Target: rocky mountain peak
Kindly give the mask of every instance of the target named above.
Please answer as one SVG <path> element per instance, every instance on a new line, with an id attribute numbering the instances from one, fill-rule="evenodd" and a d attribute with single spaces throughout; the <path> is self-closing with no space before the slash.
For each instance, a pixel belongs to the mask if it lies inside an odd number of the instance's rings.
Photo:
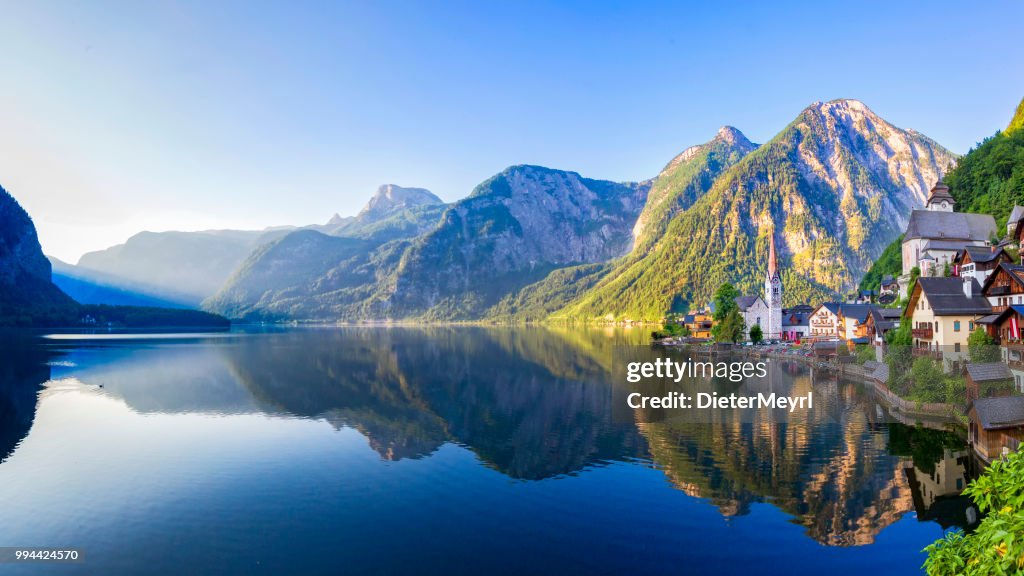
<path id="1" fill-rule="evenodd" d="M 725 124 L 724 126 L 720 127 L 716 135 L 716 139 L 733 145 L 752 149 L 754 146 L 741 131 L 734 127 Z"/>
<path id="2" fill-rule="evenodd" d="M 379 218 L 396 211 L 426 205 L 443 204 L 442 200 L 428 190 L 421 188 L 407 188 L 392 184 L 384 184 L 379 187 L 375 193 L 360 212 L 357 217 L 361 219 L 372 218 Z"/>
<path id="3" fill-rule="evenodd" d="M 336 212 L 328 221 L 325 226 L 334 226 L 342 224 L 347 220 L 341 216 Z"/>

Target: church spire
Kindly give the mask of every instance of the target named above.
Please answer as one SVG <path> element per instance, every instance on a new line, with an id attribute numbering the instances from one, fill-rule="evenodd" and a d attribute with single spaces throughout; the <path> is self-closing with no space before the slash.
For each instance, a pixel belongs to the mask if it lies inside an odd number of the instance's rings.
<path id="1" fill-rule="evenodd" d="M 777 274 L 777 264 L 776 249 L 774 237 L 774 228 L 770 234 L 770 247 L 768 263 L 768 277 L 771 278 Z"/>

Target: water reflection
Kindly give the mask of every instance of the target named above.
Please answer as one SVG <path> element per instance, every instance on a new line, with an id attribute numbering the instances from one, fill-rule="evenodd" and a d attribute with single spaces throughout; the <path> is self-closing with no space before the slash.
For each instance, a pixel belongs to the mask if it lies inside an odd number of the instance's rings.
<path id="1" fill-rule="evenodd" d="M 772 390 L 797 396 L 814 388 L 816 410 L 798 421 L 779 423 L 768 418 L 744 422 L 722 410 L 710 423 L 648 422 L 638 414 L 635 422 L 612 421 L 611 347 L 630 337 L 577 329 L 406 328 L 354 329 L 302 330 L 211 339 L 182 337 L 169 341 L 62 341 L 6 353 L 0 373 L 0 454 L 5 458 L 30 431 L 40 383 L 68 378 L 141 414 L 263 414 L 275 417 L 314 419 L 359 431 L 379 457 L 391 461 L 428 458 L 448 443 L 471 449 L 483 464 L 513 479 L 534 480 L 573 475 L 608 462 L 641 462 L 661 470 L 673 487 L 709 501 L 726 517 L 749 514 L 754 503 L 767 502 L 784 511 L 813 540 L 831 546 L 865 545 L 907 512 L 916 509 L 920 519 L 934 519 L 944 527 L 967 522 L 940 511 L 940 504 L 960 491 L 967 472 L 956 473 L 964 448 L 954 436 L 939 432 L 922 435 L 907 427 L 881 422 L 873 398 L 855 383 L 817 380 L 799 363 L 772 364 Z M 49 369 L 45 354 L 62 353 L 61 361 Z"/>

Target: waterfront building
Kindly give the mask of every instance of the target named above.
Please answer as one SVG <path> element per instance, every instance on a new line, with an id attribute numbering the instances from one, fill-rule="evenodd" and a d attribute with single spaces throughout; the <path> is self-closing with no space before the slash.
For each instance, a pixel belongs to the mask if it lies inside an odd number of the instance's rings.
<path id="1" fill-rule="evenodd" d="M 809 320 L 809 336 L 819 338 L 838 338 L 840 335 L 840 326 L 839 309 L 841 304 L 837 302 L 826 302 L 819 305 L 812 314 Z"/>
<path id="2" fill-rule="evenodd" d="M 1024 440 L 1024 396 L 1010 396 L 1012 397 L 982 398 L 974 400 L 968 408 L 969 428 L 969 439 L 977 454 L 987 461 L 1000 457 L 1005 453 L 1018 450 Z"/>
<path id="3" fill-rule="evenodd" d="M 783 335 L 782 308 L 783 288 L 781 276 L 777 263 L 776 248 L 773 230 L 769 237 L 769 252 L 768 265 L 764 283 L 763 296 L 741 296 L 736 298 L 736 303 L 744 319 L 745 325 L 748 330 L 755 325 L 761 326 L 765 339 L 781 339 Z"/>

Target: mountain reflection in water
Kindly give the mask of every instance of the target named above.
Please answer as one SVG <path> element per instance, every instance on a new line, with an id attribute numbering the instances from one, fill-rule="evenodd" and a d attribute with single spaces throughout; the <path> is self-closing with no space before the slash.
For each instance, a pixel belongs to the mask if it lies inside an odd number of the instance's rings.
<path id="1" fill-rule="evenodd" d="M 724 411 L 710 424 L 612 421 L 610 364 L 614 345 L 643 341 L 643 332 L 527 328 L 433 327 L 316 329 L 237 334 L 227 338 L 179 337 L 164 339 L 6 342 L 0 373 L 0 458 L 7 459 L 30 431 L 41 384 L 61 384 L 95 396 L 116 400 L 137 414 L 259 415 L 324 421 L 337 429 L 356 429 L 383 460 L 429 459 L 448 443 L 471 450 L 482 464 L 514 480 L 530 481 L 579 475 L 617 461 L 659 470 L 674 488 L 709 502 L 726 518 L 747 515 L 755 503 L 768 503 L 787 514 L 814 542 L 839 547 L 871 544 L 881 532 L 911 510 L 946 527 L 965 524 L 962 501 L 947 507 L 952 510 L 936 518 L 936 499 L 955 499 L 967 478 L 961 443 L 953 435 L 882 422 L 872 397 L 858 384 L 833 380 L 812 381 L 808 370 L 796 363 L 773 362 L 771 375 L 776 391 L 802 395 L 813 388 L 819 409 L 800 422 L 778 423 L 768 419 L 743 422 Z M 961 458 L 962 476 L 951 478 L 949 459 Z M 943 475 L 933 480 L 935 467 L 943 468 Z"/>

